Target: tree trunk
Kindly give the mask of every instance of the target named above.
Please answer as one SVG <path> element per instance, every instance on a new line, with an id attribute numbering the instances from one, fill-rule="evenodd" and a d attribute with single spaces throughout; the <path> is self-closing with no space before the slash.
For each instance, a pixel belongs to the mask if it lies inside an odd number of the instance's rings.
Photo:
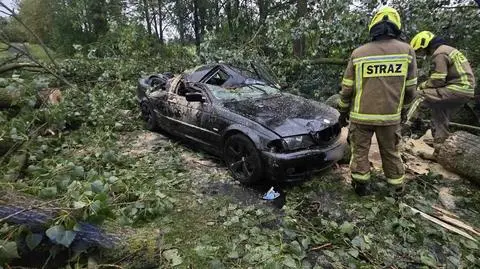
<path id="1" fill-rule="evenodd" d="M 478 170 L 480 157 L 480 137 L 463 131 L 458 131 L 451 135 L 439 148 L 437 158 L 437 162 L 439 163 L 447 169 L 460 175 L 480 185 L 480 168 Z"/>
<path id="2" fill-rule="evenodd" d="M 194 0 L 193 3 L 194 24 L 195 43 L 196 47 L 196 51 L 197 55 L 201 55 L 200 54 L 201 38 L 202 39 L 200 27 L 201 27 L 200 23 L 199 8 L 199 0 Z"/>
<path id="3" fill-rule="evenodd" d="M 306 44 L 305 37 L 302 33 L 300 36 L 296 36 L 294 39 L 293 44 L 293 55 L 302 59 L 305 54 L 306 49 L 305 48 Z M 297 21 L 300 21 L 307 13 L 307 0 L 298 0 L 297 3 Z M 297 25 L 298 29 L 299 25 Z"/>
<path id="4" fill-rule="evenodd" d="M 269 1 L 267 0 L 257 0 L 257 4 L 259 11 L 259 25 L 263 25 L 265 22 L 268 15 L 268 11 Z"/>
<path id="5" fill-rule="evenodd" d="M 150 36 L 152 34 L 151 23 L 149 11 L 148 0 L 143 0 L 144 17 L 146 22 L 147 28 L 147 30 Z"/>
<path id="6" fill-rule="evenodd" d="M 157 38 L 159 38 L 159 34 L 157 18 L 157 14 L 156 14 L 154 5 L 151 6 L 154 25 L 154 27 L 155 33 Z"/>
<path id="7" fill-rule="evenodd" d="M 165 43 L 164 42 L 164 38 L 163 23 L 163 5 L 162 0 L 158 0 L 158 15 L 159 33 L 159 39 L 161 44 Z"/>
<path id="8" fill-rule="evenodd" d="M 175 4 L 175 8 L 177 19 L 177 28 L 179 35 L 181 45 L 185 43 L 185 22 L 184 5 L 182 0 L 176 0 Z"/>

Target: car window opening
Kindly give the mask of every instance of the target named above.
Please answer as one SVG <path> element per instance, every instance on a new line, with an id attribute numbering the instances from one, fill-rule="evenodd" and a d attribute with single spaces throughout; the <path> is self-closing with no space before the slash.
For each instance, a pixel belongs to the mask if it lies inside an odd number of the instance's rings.
<path id="1" fill-rule="evenodd" d="M 229 76 L 226 72 L 222 70 L 218 70 L 206 83 L 208 84 L 220 86 L 224 84 L 229 78 Z"/>

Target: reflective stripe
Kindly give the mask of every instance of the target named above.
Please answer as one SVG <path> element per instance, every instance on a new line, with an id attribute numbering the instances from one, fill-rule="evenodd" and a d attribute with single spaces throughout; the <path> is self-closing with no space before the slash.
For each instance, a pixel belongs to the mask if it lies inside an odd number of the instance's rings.
<path id="1" fill-rule="evenodd" d="M 430 78 L 433 79 L 442 79 L 442 80 L 446 78 L 447 76 L 447 74 L 439 73 L 435 73 L 431 74 Z"/>
<path id="2" fill-rule="evenodd" d="M 421 96 L 420 96 L 412 103 L 410 108 L 407 114 L 407 121 L 411 121 L 410 120 L 415 113 L 421 103 L 424 101 L 425 97 Z"/>
<path id="3" fill-rule="evenodd" d="M 418 80 L 418 78 L 414 78 L 414 79 L 407 80 L 405 84 L 406 87 L 413 86 L 417 84 Z"/>
<path id="4" fill-rule="evenodd" d="M 353 104 L 352 112 L 357 113 L 350 117 L 358 120 L 389 121 L 393 121 L 400 120 L 400 113 L 402 109 L 405 92 L 407 73 L 407 63 L 411 62 L 413 58 L 410 54 L 393 54 L 391 55 L 383 55 L 362 57 L 354 59 L 353 60 L 356 75 L 355 80 L 356 85 L 355 86 L 356 92 Z M 397 114 L 385 115 L 378 115 L 360 114 L 361 103 L 363 92 L 363 78 L 376 78 L 377 76 L 363 74 L 365 64 L 380 64 L 382 63 L 389 64 L 393 67 L 398 68 L 398 66 L 403 66 L 401 72 L 397 72 L 397 68 L 393 73 L 389 71 L 382 75 L 394 75 L 403 77 L 404 83 L 403 83 L 400 95 L 400 101 L 394 112 Z M 409 85 L 407 86 L 415 85 L 417 80 L 416 78 L 408 81 Z M 378 69 L 374 68 L 375 72 Z M 368 71 L 374 70 L 372 68 Z M 377 77 L 381 76 L 379 73 Z M 380 68 L 379 70 L 385 70 Z"/>
<path id="5" fill-rule="evenodd" d="M 349 79 L 344 78 L 342 81 L 342 84 L 348 87 L 352 87 L 354 83 L 354 81 Z"/>
<path id="6" fill-rule="evenodd" d="M 388 179 L 387 177 L 387 182 L 390 184 L 395 185 L 399 185 L 403 183 L 405 176 L 405 175 L 401 176 L 400 178 L 394 179 Z"/>
<path id="7" fill-rule="evenodd" d="M 363 91 L 362 78 L 362 67 L 361 65 L 357 65 L 356 68 L 356 90 L 357 92 L 355 98 L 354 106 L 354 110 L 355 112 L 359 112 L 360 106 L 360 102 Z"/>
<path id="8" fill-rule="evenodd" d="M 451 85 L 447 85 L 446 88 L 453 91 L 460 92 L 468 94 L 474 95 L 474 89 L 469 86 L 460 86 L 452 84 Z"/>
<path id="9" fill-rule="evenodd" d="M 381 115 L 383 114 L 364 114 L 355 112 L 351 112 L 350 114 L 350 118 L 353 119 L 359 120 L 374 121 L 391 121 L 400 120 L 401 118 L 401 113 L 391 114 Z"/>
<path id="10" fill-rule="evenodd" d="M 371 176 L 369 171 L 367 174 L 363 174 L 353 173 L 351 175 L 352 179 L 354 179 L 356 181 L 360 181 L 365 182 L 370 180 L 370 178 Z"/>
<path id="11" fill-rule="evenodd" d="M 467 77 L 467 73 L 466 72 L 462 66 L 462 63 L 467 60 L 466 59 L 463 54 L 459 51 L 457 50 L 455 50 L 449 54 L 449 57 L 452 59 L 457 70 L 457 72 L 460 76 L 460 78 L 462 85 L 466 85 L 470 86 L 470 84 Z"/>
<path id="12" fill-rule="evenodd" d="M 354 65 L 355 64 L 358 64 L 362 62 L 369 61 L 383 61 L 402 60 L 406 60 L 410 63 L 413 58 L 411 55 L 407 54 L 394 54 L 392 55 L 370 56 L 357 58 L 353 60 Z"/>
<path id="13" fill-rule="evenodd" d="M 350 105 L 350 103 L 345 103 L 341 100 L 343 99 L 339 99 L 338 104 L 339 107 L 344 108 L 348 108 Z"/>

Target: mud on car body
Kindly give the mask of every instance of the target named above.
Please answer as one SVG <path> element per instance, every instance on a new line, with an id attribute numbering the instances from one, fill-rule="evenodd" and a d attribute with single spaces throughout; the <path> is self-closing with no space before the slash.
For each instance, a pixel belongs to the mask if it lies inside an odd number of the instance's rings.
<path id="1" fill-rule="evenodd" d="M 222 157 L 234 178 L 243 183 L 253 183 L 265 178 L 276 180 L 291 181 L 304 179 L 313 172 L 327 168 L 342 158 L 345 145 L 339 139 L 341 129 L 338 123 L 339 112 L 326 105 L 281 91 L 279 86 L 263 68 L 253 65 L 254 72 L 224 64 L 201 65 L 175 76 L 170 73 L 152 75 L 139 79 L 137 97 L 147 128 L 153 131 L 161 130 L 174 136 L 194 142 L 196 146 L 212 154 Z"/>

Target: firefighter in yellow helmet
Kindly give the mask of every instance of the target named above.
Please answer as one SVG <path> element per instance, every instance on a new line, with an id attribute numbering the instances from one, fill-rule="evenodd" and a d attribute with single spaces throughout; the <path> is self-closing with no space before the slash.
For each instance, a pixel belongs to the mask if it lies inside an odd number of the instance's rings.
<path id="1" fill-rule="evenodd" d="M 415 36 L 411 41 L 411 46 L 415 49 L 417 54 L 431 56 L 432 63 L 428 80 L 420 84 L 416 99 L 413 103 L 407 115 L 407 126 L 410 125 L 420 104 L 423 104 L 431 110 L 432 124 L 432 132 L 435 146 L 443 142 L 449 135 L 448 127 L 450 116 L 470 99 L 474 96 L 475 80 L 472 69 L 467 59 L 459 50 L 447 45 L 444 39 L 428 31 L 422 31 Z"/>
<path id="2" fill-rule="evenodd" d="M 398 39 L 401 34 L 401 20 L 397 11 L 390 7 L 383 7 L 374 16 L 369 26 L 369 30 L 372 41 L 354 50 L 349 60 L 348 65 L 344 73 L 338 106 L 341 115 L 339 119 L 343 127 L 347 125 L 347 120 L 350 119 L 349 136 L 352 154 L 350 166 L 353 187 L 356 193 L 361 196 L 369 194 L 370 166 L 368 156 L 373 134 L 376 134 L 382 159 L 383 171 L 388 182 L 394 191 L 403 191 L 405 171 L 398 147 L 401 138 L 400 129 L 400 123 L 406 107 L 414 98 L 417 81 L 416 54 L 409 44 Z"/>

